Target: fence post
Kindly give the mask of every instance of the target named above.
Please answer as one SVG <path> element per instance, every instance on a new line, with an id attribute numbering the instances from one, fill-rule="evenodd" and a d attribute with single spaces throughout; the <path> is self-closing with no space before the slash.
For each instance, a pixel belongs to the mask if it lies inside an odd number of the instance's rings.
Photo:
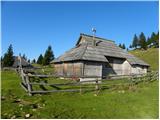
<path id="1" fill-rule="evenodd" d="M 24 77 L 26 78 L 26 82 L 28 90 L 30 96 L 32 96 L 31 90 L 32 92 L 32 87 L 29 82 L 29 76 L 27 75 Z"/>
<path id="2" fill-rule="evenodd" d="M 150 80 L 149 81 L 153 80 L 152 79 L 152 71 L 150 74 Z"/>
<path id="3" fill-rule="evenodd" d="M 95 89 L 98 90 L 99 88 L 98 84 L 98 80 L 96 80 L 96 84 Z"/>
<path id="4" fill-rule="evenodd" d="M 95 82 L 96 82 L 95 89 L 96 93 L 95 96 L 97 96 L 99 88 L 98 83 L 98 77 Z"/>
<path id="5" fill-rule="evenodd" d="M 159 73 L 160 72 L 156 71 L 156 80 L 159 80 Z"/>
<path id="6" fill-rule="evenodd" d="M 80 85 L 80 94 L 82 94 L 81 82 Z"/>
<path id="7" fill-rule="evenodd" d="M 26 83 L 24 75 L 21 71 L 20 74 L 22 80 L 22 84 L 23 82 L 26 86 Z"/>

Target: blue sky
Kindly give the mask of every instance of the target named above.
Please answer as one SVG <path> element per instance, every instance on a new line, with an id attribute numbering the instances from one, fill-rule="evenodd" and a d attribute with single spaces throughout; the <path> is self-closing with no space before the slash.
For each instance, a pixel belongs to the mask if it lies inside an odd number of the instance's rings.
<path id="1" fill-rule="evenodd" d="M 36 58 L 47 49 L 48 45 L 52 46 L 56 58 L 67 50 L 75 46 L 75 44 L 79 37 L 80 33 L 84 33 L 92 35 L 91 27 L 95 27 L 97 30 L 96 36 L 97 36 L 113 40 L 118 44 L 121 43 L 125 43 L 127 47 L 131 42 L 133 38 L 134 34 L 139 34 L 143 31 L 146 36 L 150 36 L 153 31 L 157 33 L 158 29 L 158 2 L 151 1 L 145 2 L 81 2 L 33 2 L 23 2 L 2 2 L 2 40 L 2 56 L 6 51 L 10 43 L 13 45 L 14 53 L 16 56 L 20 53 L 26 53 L 27 57 L 31 59 Z"/>

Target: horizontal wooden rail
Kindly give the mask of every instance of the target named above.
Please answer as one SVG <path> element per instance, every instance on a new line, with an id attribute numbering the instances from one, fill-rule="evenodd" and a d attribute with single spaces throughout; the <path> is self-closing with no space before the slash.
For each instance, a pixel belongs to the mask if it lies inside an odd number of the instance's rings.
<path id="1" fill-rule="evenodd" d="M 31 91 L 30 93 L 34 94 L 38 94 L 39 92 L 39 94 L 43 93 L 47 93 L 58 92 L 79 92 L 81 90 L 77 89 L 68 89 L 66 90 L 54 90 L 40 91 Z M 82 89 L 82 91 L 93 91 L 93 89 Z"/>
<path id="2" fill-rule="evenodd" d="M 66 83 L 62 84 L 58 84 L 54 83 L 56 84 L 43 83 L 28 83 L 31 85 L 44 85 L 51 86 L 51 85 L 55 86 L 59 86 L 72 85 L 76 85 L 80 83 L 68 83 L 64 84 Z"/>
<path id="3" fill-rule="evenodd" d="M 54 77 L 56 76 L 50 75 L 40 75 L 32 74 L 28 74 L 29 77 L 35 77 L 46 78 L 50 77 Z"/>

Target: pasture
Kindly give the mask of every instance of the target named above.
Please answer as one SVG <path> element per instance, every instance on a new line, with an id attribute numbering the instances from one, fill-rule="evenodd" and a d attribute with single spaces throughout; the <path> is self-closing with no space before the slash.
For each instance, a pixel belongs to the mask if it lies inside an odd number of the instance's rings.
<path id="1" fill-rule="evenodd" d="M 159 70 L 159 48 L 150 48 L 146 50 L 138 50 L 138 49 L 130 51 L 128 52 L 143 60 L 150 65 L 150 70 Z"/>
<path id="2" fill-rule="evenodd" d="M 127 118 L 158 118 L 158 89 L 158 81 L 146 82 L 142 82 L 138 84 L 131 88 L 123 85 L 126 80 L 107 81 L 109 86 L 100 91 L 98 95 L 95 95 L 95 91 L 85 92 L 80 93 L 78 92 L 64 92 L 60 93 L 42 94 L 44 95 L 37 94 L 33 96 L 29 96 L 23 89 L 20 85 L 21 80 L 19 75 L 14 71 L 1 71 L 2 78 L 1 83 L 2 88 L 1 93 L 2 98 L 1 99 L 1 117 L 4 118 L 113 118 L 111 119 L 118 118 L 122 119 Z M 123 83 L 119 86 L 113 86 L 117 83 Z M 54 81 L 59 81 L 57 80 L 51 79 Z M 111 86 L 113 87 L 108 87 Z"/>

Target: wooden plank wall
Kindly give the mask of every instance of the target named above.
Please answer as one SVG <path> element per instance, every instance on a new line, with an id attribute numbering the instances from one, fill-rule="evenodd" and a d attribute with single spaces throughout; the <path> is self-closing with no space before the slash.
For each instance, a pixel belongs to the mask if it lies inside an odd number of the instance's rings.
<path id="1" fill-rule="evenodd" d="M 81 62 L 70 62 L 66 63 L 62 63 L 56 64 L 54 65 L 55 69 L 55 73 L 60 76 L 74 76 L 72 77 L 76 76 L 74 77 L 78 76 L 82 76 L 82 69 L 83 63 Z"/>

